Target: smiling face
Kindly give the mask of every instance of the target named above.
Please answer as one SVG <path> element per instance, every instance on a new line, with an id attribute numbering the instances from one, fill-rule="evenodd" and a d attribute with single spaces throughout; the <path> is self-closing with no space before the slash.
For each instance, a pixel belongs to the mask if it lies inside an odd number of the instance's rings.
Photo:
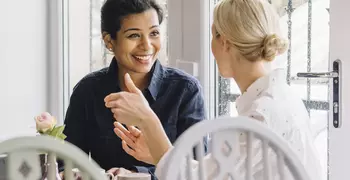
<path id="1" fill-rule="evenodd" d="M 156 11 L 153 8 L 138 14 L 133 14 L 129 15 L 122 19 L 121 24 L 121 28 L 116 34 L 116 39 L 111 41 L 112 46 L 111 48 L 114 53 L 116 59 L 118 63 L 118 67 L 123 69 L 128 72 L 139 73 L 148 73 L 151 69 L 156 59 L 158 54 L 161 47 L 160 30 L 158 16 Z"/>

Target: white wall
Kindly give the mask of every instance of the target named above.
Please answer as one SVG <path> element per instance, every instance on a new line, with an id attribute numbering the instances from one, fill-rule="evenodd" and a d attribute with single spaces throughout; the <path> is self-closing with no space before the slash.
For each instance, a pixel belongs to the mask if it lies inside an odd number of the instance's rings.
<path id="1" fill-rule="evenodd" d="M 10 136 L 24 134 L 31 134 L 35 133 L 35 129 L 29 126 L 35 126 L 33 118 L 36 114 L 47 110 L 47 98 L 48 93 L 47 88 L 48 83 L 47 72 L 47 28 L 46 24 L 47 20 L 46 4 L 46 0 L 37 0 L 33 1 L 25 0 L 2 0 L 0 3 L 0 141 Z"/>

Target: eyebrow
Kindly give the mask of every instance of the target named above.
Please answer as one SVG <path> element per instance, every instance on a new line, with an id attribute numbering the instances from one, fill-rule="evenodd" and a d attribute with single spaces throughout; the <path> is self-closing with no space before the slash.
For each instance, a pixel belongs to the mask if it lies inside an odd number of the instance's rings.
<path id="1" fill-rule="evenodd" d="M 126 30 L 125 29 L 124 33 L 130 31 L 134 31 L 132 30 L 136 31 L 140 31 L 140 29 L 136 28 L 130 28 Z M 156 28 L 154 27 L 159 27 L 159 25 L 154 25 L 149 28 L 149 29 Z"/>

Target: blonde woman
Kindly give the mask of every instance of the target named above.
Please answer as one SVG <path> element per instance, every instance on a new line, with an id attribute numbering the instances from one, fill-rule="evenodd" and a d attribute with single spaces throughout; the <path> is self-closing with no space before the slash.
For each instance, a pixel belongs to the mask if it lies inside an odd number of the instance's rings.
<path id="1" fill-rule="evenodd" d="M 293 93 L 285 81 L 284 70 L 278 69 L 269 72 L 264 68 L 265 64 L 274 60 L 276 56 L 284 53 L 287 48 L 287 41 L 280 36 L 279 27 L 279 17 L 271 6 L 264 0 L 221 0 L 214 9 L 214 21 L 212 27 L 212 52 L 215 57 L 221 76 L 228 78 L 233 78 L 239 87 L 242 94 L 236 101 L 238 115 L 251 117 L 263 123 L 273 131 L 283 137 L 297 153 L 300 160 L 313 180 L 320 180 L 320 164 L 315 152 L 310 127 L 310 120 L 302 100 Z M 139 90 L 135 87 L 128 75 L 125 75 L 125 82 L 131 96 L 136 100 L 130 103 L 131 98 L 123 98 L 118 94 L 112 94 L 105 98 L 106 106 L 111 109 L 116 119 L 115 132 L 123 141 L 124 150 L 137 159 L 157 165 L 157 169 L 161 169 L 165 164 L 167 155 L 171 150 L 172 146 L 166 135 L 158 118 L 150 109 Z M 262 179 L 261 174 L 263 170 L 257 165 L 254 170 L 254 179 Z M 256 155 L 254 164 L 260 164 L 261 159 L 260 149 L 254 149 Z M 206 164 L 209 169 L 215 170 L 213 160 L 208 155 Z M 277 174 L 276 169 L 272 169 L 272 176 Z M 127 130 L 120 123 L 129 125 Z M 139 130 L 133 127 L 138 126 Z"/>

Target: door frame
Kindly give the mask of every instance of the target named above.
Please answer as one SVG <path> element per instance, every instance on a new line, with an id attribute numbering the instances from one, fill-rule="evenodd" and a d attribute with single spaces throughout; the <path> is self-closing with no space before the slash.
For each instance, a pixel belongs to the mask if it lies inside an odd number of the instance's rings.
<path id="1" fill-rule="evenodd" d="M 347 162 L 350 162 L 350 144 L 343 141 L 346 137 L 350 137 L 350 124 L 348 120 L 350 116 L 350 93 L 346 93 L 350 91 L 350 81 L 346 81 L 345 78 L 350 76 L 350 55 L 348 50 L 350 39 L 350 25 L 349 21 L 345 21 L 346 17 L 350 17 L 350 11 L 347 9 L 350 5 L 350 1 L 330 0 L 330 49 L 330 68 L 334 61 L 338 59 L 341 61 L 341 75 L 340 77 L 341 87 L 340 91 L 342 92 L 340 97 L 341 103 L 341 124 L 340 128 L 333 128 L 333 109 L 330 110 L 328 121 L 329 126 L 328 127 L 329 132 L 328 145 L 329 149 L 328 154 L 328 165 L 329 163 L 328 176 L 328 180 L 342 180 L 348 179 L 348 171 Z M 332 95 L 329 96 L 331 100 L 329 106 L 333 108 L 332 99 Z M 332 92 L 332 87 L 329 91 Z"/>

